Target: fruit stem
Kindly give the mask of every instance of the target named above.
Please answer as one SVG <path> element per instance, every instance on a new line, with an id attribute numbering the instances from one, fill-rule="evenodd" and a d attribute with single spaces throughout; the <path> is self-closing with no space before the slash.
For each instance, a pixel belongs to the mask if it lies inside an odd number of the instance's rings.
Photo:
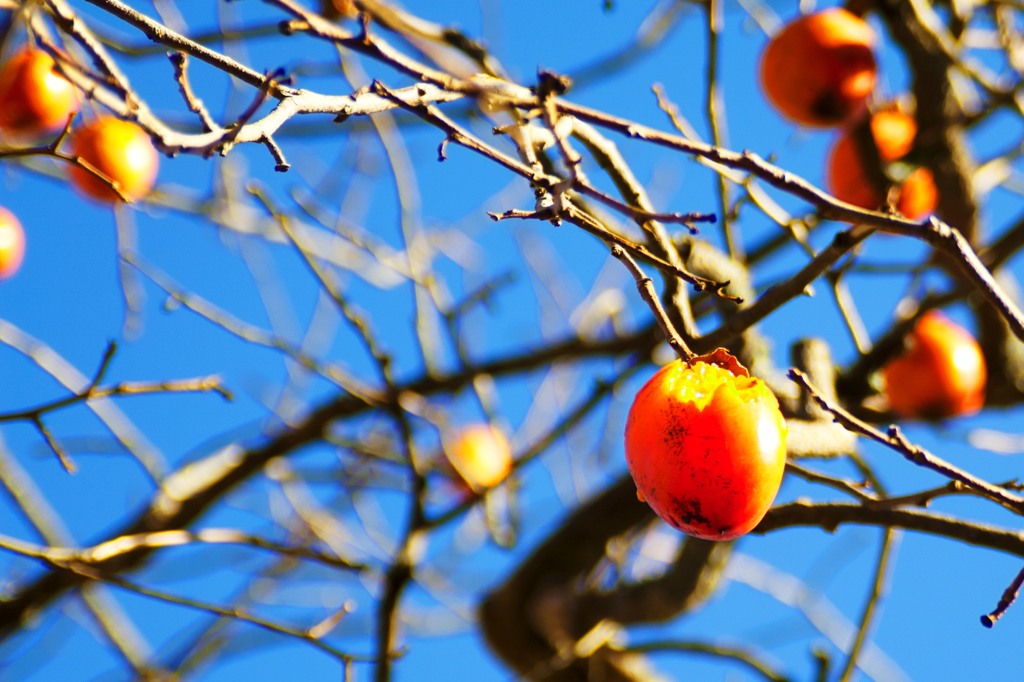
<path id="1" fill-rule="evenodd" d="M 611 249 L 611 255 L 623 263 L 635 279 L 640 296 L 649 306 L 668 344 L 681 359 L 689 362 L 695 357 L 695 353 L 690 349 L 683 338 L 673 325 L 663 307 L 654 287 L 652 279 L 646 276 L 632 256 L 620 244 L 612 244 Z"/>

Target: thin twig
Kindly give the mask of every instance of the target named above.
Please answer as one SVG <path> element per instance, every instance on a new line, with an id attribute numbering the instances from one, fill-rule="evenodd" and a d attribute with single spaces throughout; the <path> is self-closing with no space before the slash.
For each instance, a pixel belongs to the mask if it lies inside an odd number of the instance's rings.
<path id="1" fill-rule="evenodd" d="M 610 230 L 588 213 L 577 208 L 572 204 L 566 204 L 562 216 L 565 220 L 607 241 L 617 245 L 661 270 L 686 282 L 699 292 L 708 292 L 719 298 L 737 303 L 743 303 L 743 298 L 725 292 L 730 281 L 720 282 L 694 274 L 684 268 L 675 266 L 651 252 L 648 246 L 636 243 Z M 546 210 L 534 211 L 511 209 L 501 213 L 488 212 L 488 216 L 497 221 L 512 219 L 522 219 L 551 220 L 551 212 Z"/>
<path id="2" fill-rule="evenodd" d="M 1004 592 L 994 610 L 988 614 L 981 616 L 981 624 L 987 628 L 992 628 L 995 624 L 1015 602 L 1024 583 L 1024 568 L 1022 568 L 1014 579 Z"/>
<path id="3" fill-rule="evenodd" d="M 343 663 L 355 661 L 366 661 L 365 657 L 349 654 L 310 635 L 308 629 L 292 627 L 248 612 L 235 606 L 227 607 L 177 595 L 140 584 L 96 569 L 86 564 L 71 564 L 68 569 L 89 580 L 108 584 L 132 593 L 169 604 L 180 606 L 249 624 L 268 631 L 305 642 Z"/>
<path id="4" fill-rule="evenodd" d="M 836 421 L 851 431 L 875 441 L 892 449 L 914 464 L 930 469 L 953 480 L 961 483 L 1005 507 L 1019 513 L 1024 513 L 1024 497 L 1012 494 L 1005 489 L 987 482 L 959 468 L 922 448 L 907 441 L 896 425 L 891 425 L 885 434 L 856 417 L 841 407 L 825 400 L 811 383 L 806 374 L 794 368 L 789 370 L 788 376 L 816 399 L 821 407 L 831 413 Z"/>
<path id="5" fill-rule="evenodd" d="M 188 108 L 199 117 L 204 132 L 212 132 L 220 127 L 212 117 L 201 99 L 197 97 L 192 88 L 188 76 L 188 54 L 178 51 L 173 51 L 167 54 L 175 73 L 175 79 L 178 84 L 180 92 Z"/>
<path id="6" fill-rule="evenodd" d="M 691 361 L 695 356 L 669 319 L 654 288 L 653 281 L 643 273 L 636 261 L 619 244 L 613 244 L 610 249 L 611 255 L 621 261 L 634 278 L 640 295 L 650 308 L 669 345 L 678 356 L 685 361 Z"/>
<path id="7" fill-rule="evenodd" d="M 870 592 L 867 598 L 860 618 L 856 636 L 848 652 L 846 663 L 839 678 L 839 682 L 845 682 L 851 678 L 858 663 L 858 659 L 867 639 L 870 628 L 882 597 L 885 591 L 898 536 L 895 530 L 885 528 Z"/>

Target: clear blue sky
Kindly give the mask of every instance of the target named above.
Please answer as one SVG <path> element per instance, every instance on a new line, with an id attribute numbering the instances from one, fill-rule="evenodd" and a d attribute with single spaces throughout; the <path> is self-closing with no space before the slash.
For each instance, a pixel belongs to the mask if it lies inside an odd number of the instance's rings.
<path id="1" fill-rule="evenodd" d="M 245 345 L 192 314 L 163 310 L 164 295 L 143 280 L 139 332 L 127 335 L 117 255 L 119 232 L 112 210 L 79 199 L 61 180 L 0 163 L 0 203 L 21 217 L 29 245 L 22 272 L 0 285 L 0 413 L 63 396 L 62 388 L 11 346 L 11 325 L 46 345 L 87 377 L 94 371 L 109 339 L 120 343 L 108 380 L 145 381 L 219 374 L 237 397 L 229 404 L 212 395 L 127 398 L 115 404 L 173 468 L 208 454 L 228 442 L 257 440 L 288 367 L 277 353 Z M 426 128 L 407 137 L 427 231 L 464 230 L 480 245 L 450 255 L 470 271 L 465 276 L 446 264 L 447 284 L 457 295 L 509 270 L 518 278 L 475 317 L 474 349 L 493 356 L 565 331 L 567 313 L 592 289 L 616 285 L 624 293 L 627 323 L 646 318 L 632 283 L 595 240 L 567 226 L 489 220 L 483 211 L 531 207 L 528 188 L 487 162 L 452 144 L 443 165 L 435 161 L 440 135 Z M 701 134 L 707 134 L 703 105 L 705 54 L 703 14 L 688 7 L 670 37 L 624 66 L 592 67 L 626 47 L 655 2 L 620 2 L 606 12 L 599 0 L 559 3 L 519 0 L 515 3 L 411 0 L 409 10 L 481 38 L 515 79 L 529 84 L 539 67 L 582 76 L 571 99 L 668 130 L 649 87 L 658 82 Z M 631 642 L 679 638 L 754 643 L 799 680 L 811 677 L 815 645 L 838 661 L 868 590 L 882 531 L 848 526 L 829 536 L 817 529 L 790 530 L 742 539 L 722 589 L 704 609 L 668 627 L 637 630 Z M 1018 667 L 1024 614 L 1014 608 L 991 632 L 978 624 L 1020 567 L 1020 560 L 935 538 L 907 534 L 899 537 L 894 569 L 866 658 L 878 679 L 1004 678 Z M 239 318 L 294 338 L 318 313 L 315 284 L 287 247 L 261 245 L 169 208 L 139 207 L 121 212 L 121 241 L 134 240 L 144 260 Z M 522 536 L 514 550 L 495 549 L 472 519 L 441 532 L 428 548 L 440 575 L 477 595 L 505 575 L 557 522 L 566 501 L 586 494 L 624 470 L 619 435 L 627 404 L 642 376 L 627 386 L 604 420 L 595 419 L 523 471 Z M 5 446 L 59 512 L 74 542 L 95 542 L 147 499 L 151 486 L 89 410 L 77 408 L 55 413 L 46 424 L 67 443 L 80 468 L 72 477 L 61 471 L 31 424 L 4 424 L 0 431 Z M 720 65 L 730 150 L 751 149 L 818 184 L 832 133 L 800 131 L 771 112 L 755 84 L 756 60 L 766 38 L 737 3 L 727 0 Z M 164 158 L 159 182 L 172 195 L 204 197 L 214 174 L 250 173 L 279 203 L 332 176 L 330 166 L 361 162 L 344 125 L 317 139 L 300 134 L 310 121 L 293 120 L 278 139 L 296 169 L 277 175 L 264 147 L 239 147 L 227 159 Z M 0 646 L 0 678 L 33 680 L 120 680 L 117 657 L 102 647 L 80 602 L 67 602 L 62 616 L 45 615 L 37 628 Z M 473 600 L 445 602 L 415 588 L 407 594 L 418 622 L 409 624 L 409 652 L 396 666 L 396 680 L 507 679 L 466 621 Z M 225 604 L 246 572 L 266 569 L 268 557 L 248 549 L 170 549 L 136 578 L 169 591 Z M 231 642 L 240 652 L 195 679 L 337 679 L 337 664 L 310 647 L 246 626 L 234 626 Z M 910 438 L 993 482 L 1018 477 L 1021 458 L 971 447 L 971 430 L 1019 431 L 1022 410 L 983 412 L 941 428 L 907 425 Z M 671 211 L 717 211 L 712 175 L 690 160 L 619 138 L 621 148 L 654 198 Z M 789 303 L 763 324 L 780 367 L 787 366 L 789 342 L 806 335 L 825 336 L 841 360 L 854 352 L 823 287 L 815 295 Z M 412 341 L 410 296 L 404 287 L 378 292 L 353 278 L 350 290 L 395 358 L 399 376 L 413 376 L 422 368 Z M 540 375 L 499 384 L 501 417 L 518 433 L 537 420 L 540 400 L 569 405 L 594 382 L 622 369 L 597 361 L 575 376 L 576 390 L 554 397 Z M 327 602 L 365 594 L 358 581 L 311 567 L 299 572 L 292 588 L 275 594 L 265 613 L 303 624 Z M 192 611 L 116 593 L 146 638 L 160 651 L 172 651 L 195 632 Z M 329 47 L 273 37 L 227 49 L 255 69 L 333 63 Z M 199 527 L 231 526 L 265 531 L 280 499 L 257 484 L 239 490 Z M 124 60 L 127 73 L 152 107 L 186 121 L 165 57 Z M 364 181 L 356 193 L 367 206 L 361 220 L 384 245 L 400 245 L 394 191 L 385 174 Z M 867 326 L 874 333 L 887 326 L 908 278 L 894 275 L 851 280 Z M 943 482 L 881 449 L 864 444 L 864 457 L 878 468 L 895 494 Z M 667 675 L 703 680 L 748 679 L 742 669 L 690 656 L 666 653 L 653 660 Z M 924 250 L 905 238 L 879 238 L 866 244 L 863 259 L 872 263 L 907 264 L 923 258 Z M 347 651 L 367 654 L 372 613 L 365 599 L 330 640 Z M 196 67 L 194 81 L 213 112 L 243 108 L 251 92 L 225 94 L 223 78 Z M 1020 520 L 988 503 L 966 498 L 941 500 L 935 509 L 1014 528 Z M 350 334 L 340 329 L 324 354 L 366 376 L 370 365 Z M 976 156 L 984 159 L 1020 133 L 1020 121 L 1002 121 L 975 134 Z M 997 190 L 985 204 L 986 229 L 996 233 L 1016 217 L 1017 196 Z M 230 23 L 253 24 L 279 15 L 261 3 L 210 3 Z M 757 271 L 758 285 L 769 285 L 797 270 L 807 257 L 789 248 Z M 882 95 L 902 93 L 907 79 L 898 54 L 882 49 Z M 0 494 L 0 535 L 37 540 L 8 498 Z M 0 595 L 32 573 L 34 565 L 0 553 Z M 347 513 L 395 518 L 402 511 L 396 497 L 383 494 Z M 288 299 L 262 298 L 249 267 L 275 272 Z M 830 499 L 832 492 L 787 478 L 779 499 Z M 291 466 L 331 472 L 332 450 L 315 447 L 298 455 Z M 750 210 L 743 221 L 744 238 L 752 245 L 777 228 Z M 298 85 L 344 95 L 341 80 L 305 75 Z M 196 33 L 215 28 L 216 15 L 189 9 L 189 28 Z M 458 421 L 480 417 L 471 400 L 445 406 Z M 393 87 L 409 84 L 406 77 L 370 65 L 364 67 Z M 377 425 L 365 420 L 342 428 L 344 435 L 363 436 Z M 783 18 L 795 14 L 797 2 L 767 2 Z M 147 40 L 128 26 L 117 26 L 133 45 Z M 560 300 L 545 289 L 547 278 L 561 278 Z M 827 243 L 837 224 L 814 236 L 816 245 Z M 774 194 L 789 210 L 802 211 L 800 202 Z M 336 490 L 326 486 L 315 493 L 335 502 Z M 302 398 L 326 394 L 314 381 Z M 850 470 L 821 463 L 822 468 L 849 476 Z M 374 538 L 357 538 L 352 544 L 373 547 Z M 369 667 L 357 666 L 357 679 L 368 679 Z M 952 314 L 970 324 L 962 308 Z M 1021 276 L 1019 256 L 1010 265 Z"/>

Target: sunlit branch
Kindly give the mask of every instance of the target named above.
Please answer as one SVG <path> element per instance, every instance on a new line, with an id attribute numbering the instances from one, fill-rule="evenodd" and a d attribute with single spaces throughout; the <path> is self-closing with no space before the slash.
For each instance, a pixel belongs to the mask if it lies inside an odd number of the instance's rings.
<path id="1" fill-rule="evenodd" d="M 875 441 L 892 449 L 914 464 L 930 469 L 964 485 L 1019 514 L 1024 513 L 1024 497 L 1013 494 L 1002 487 L 991 484 L 961 469 L 920 447 L 909 442 L 895 425 L 890 426 L 887 433 L 883 433 L 848 412 L 838 405 L 834 405 L 820 397 L 815 388 L 809 382 L 805 374 L 796 369 L 790 369 L 789 376 L 818 400 L 821 407 L 831 413 L 839 423 L 849 430 Z"/>

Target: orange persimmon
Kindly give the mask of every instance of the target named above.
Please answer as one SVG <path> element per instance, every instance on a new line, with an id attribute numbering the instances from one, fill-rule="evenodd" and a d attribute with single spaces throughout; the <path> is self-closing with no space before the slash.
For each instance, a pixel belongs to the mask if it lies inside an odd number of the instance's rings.
<path id="1" fill-rule="evenodd" d="M 830 192 L 839 199 L 863 208 L 875 210 L 883 207 L 886 203 L 883 188 L 873 186 L 852 130 L 846 130 L 837 139 L 829 154 L 826 170 L 826 183 Z M 901 161 L 912 149 L 917 130 L 916 122 L 912 116 L 896 108 L 886 108 L 875 113 L 870 117 L 869 126 L 880 160 L 885 166 Z M 895 208 L 907 218 L 918 219 L 932 212 L 936 206 L 938 194 L 931 171 L 926 168 L 913 168 L 893 189 Z"/>
<path id="2" fill-rule="evenodd" d="M 510 473 L 513 461 L 510 444 L 502 432 L 486 424 L 475 424 L 463 428 L 446 444 L 445 453 L 452 466 L 472 491 L 480 492 L 501 483 Z"/>
<path id="3" fill-rule="evenodd" d="M 15 215 L 5 208 L 0 207 L 0 279 L 6 279 L 13 276 L 19 269 L 22 263 L 25 251 L 25 235 L 22 227 Z"/>
<path id="4" fill-rule="evenodd" d="M 842 123 L 862 111 L 875 85 L 877 66 L 874 54 L 875 32 L 862 18 L 842 8 L 831 8 L 797 18 L 786 25 L 769 41 L 760 59 L 760 84 L 769 102 L 786 118 L 798 124 L 813 127 L 831 127 Z"/>
<path id="5" fill-rule="evenodd" d="M 358 16 L 359 12 L 353 0 L 321 0 L 320 5 L 320 13 L 325 17 L 332 20 L 337 20 L 343 18 L 354 18 Z"/>
<path id="6" fill-rule="evenodd" d="M 906 351 L 885 366 L 882 373 L 885 391 L 892 411 L 905 418 L 943 418 L 975 413 L 984 405 L 987 370 L 985 360 L 979 345 L 971 333 L 941 313 L 933 310 L 926 313 L 918 320 L 908 337 Z"/>
<path id="7" fill-rule="evenodd" d="M 0 66 L 0 130 L 9 135 L 33 137 L 57 131 L 65 126 L 70 116 L 78 110 L 79 98 L 76 88 L 55 69 L 56 65 L 52 57 L 44 51 L 36 48 L 22 48 Z"/>
<path id="8" fill-rule="evenodd" d="M 625 451 L 628 468 L 637 487 L 638 498 L 647 502 L 657 515 L 679 531 L 707 540 L 730 540 L 749 532 L 759 523 L 771 505 L 779 489 L 785 465 L 787 427 L 774 394 L 762 381 L 754 377 L 734 358 L 722 349 L 689 362 L 678 360 L 663 367 L 638 391 L 628 415 L 625 433 Z"/>
<path id="9" fill-rule="evenodd" d="M 147 133 L 136 124 L 110 116 L 104 116 L 73 130 L 70 137 L 71 152 L 90 164 L 117 185 L 126 197 L 132 201 L 142 198 L 152 187 L 158 170 L 159 156 Z M 72 184 L 83 194 L 105 203 L 119 202 L 119 197 L 108 185 L 95 175 L 78 166 L 71 166 L 69 176 Z"/>

